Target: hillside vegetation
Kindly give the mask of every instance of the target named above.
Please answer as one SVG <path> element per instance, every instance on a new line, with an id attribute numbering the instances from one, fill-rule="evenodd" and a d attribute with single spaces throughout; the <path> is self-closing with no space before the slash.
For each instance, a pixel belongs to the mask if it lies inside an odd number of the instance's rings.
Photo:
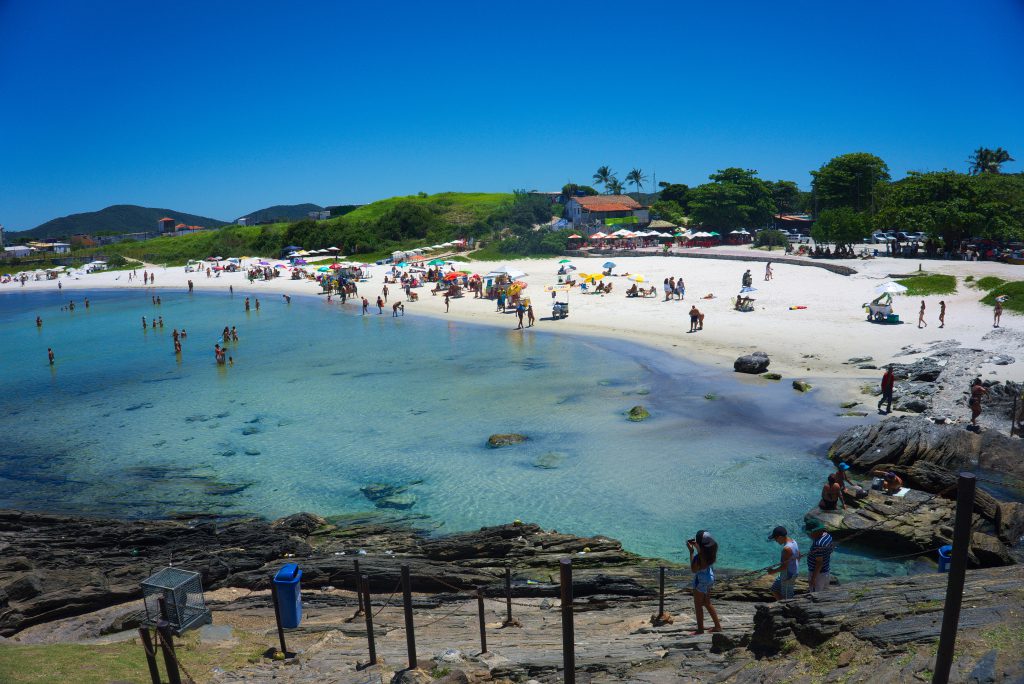
<path id="1" fill-rule="evenodd" d="M 264 223 L 297 221 L 307 218 L 310 211 L 321 211 L 325 208 L 309 202 L 304 204 L 282 205 L 276 205 L 247 213 L 240 218 L 249 219 L 251 223 L 259 222 Z"/>
<path id="2" fill-rule="evenodd" d="M 142 242 L 129 241 L 101 247 L 77 250 L 74 255 L 115 254 L 157 263 L 178 264 L 211 256 L 255 256 L 278 257 L 286 246 L 295 245 L 310 249 L 338 246 L 345 255 L 358 255 L 366 259 L 376 259 L 392 251 L 468 237 L 489 238 L 494 248 L 504 254 L 559 253 L 564 247 L 568 231 L 533 230 L 533 226 L 550 220 L 553 208 L 546 199 L 518 193 L 443 193 L 390 198 L 357 208 L 342 216 L 324 221 L 305 220 L 257 226 L 228 225 L 220 229 L 175 237 L 162 237 Z"/>
<path id="3" fill-rule="evenodd" d="M 30 230 L 8 234 L 9 238 L 25 238 L 40 239 L 54 237 L 67 237 L 78 234 L 149 232 L 157 230 L 157 221 L 164 217 L 174 218 L 176 222 L 213 228 L 227 225 L 225 221 L 164 208 L 153 208 L 134 205 L 113 205 L 98 211 L 78 213 L 51 220 Z"/>

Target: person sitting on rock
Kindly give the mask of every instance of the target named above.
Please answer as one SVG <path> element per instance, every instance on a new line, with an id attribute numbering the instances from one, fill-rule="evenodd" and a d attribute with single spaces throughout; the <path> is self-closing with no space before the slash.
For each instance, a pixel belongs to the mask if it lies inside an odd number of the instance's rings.
<path id="1" fill-rule="evenodd" d="M 887 494 L 897 494 L 903 487 L 903 480 L 895 472 L 878 469 L 872 472 L 873 475 L 882 477 L 882 491 Z"/>
<path id="2" fill-rule="evenodd" d="M 828 476 L 827 481 L 822 489 L 821 496 L 818 506 L 822 511 L 832 511 L 836 510 L 838 506 L 842 504 L 842 488 L 836 475 L 833 473 Z"/>

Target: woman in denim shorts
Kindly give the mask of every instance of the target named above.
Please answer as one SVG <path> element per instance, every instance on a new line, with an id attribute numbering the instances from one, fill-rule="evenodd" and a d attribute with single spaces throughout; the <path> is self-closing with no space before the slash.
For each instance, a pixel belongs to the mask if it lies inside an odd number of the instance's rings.
<path id="1" fill-rule="evenodd" d="M 706 608 L 714 623 L 714 628 L 710 632 L 722 632 L 721 624 L 717 613 L 710 600 L 710 592 L 714 582 L 713 566 L 717 558 L 718 544 L 706 530 L 699 530 L 693 539 L 686 542 L 690 557 L 691 569 L 694 573 L 693 590 L 695 613 L 697 625 L 696 635 L 704 633 L 704 609 Z"/>

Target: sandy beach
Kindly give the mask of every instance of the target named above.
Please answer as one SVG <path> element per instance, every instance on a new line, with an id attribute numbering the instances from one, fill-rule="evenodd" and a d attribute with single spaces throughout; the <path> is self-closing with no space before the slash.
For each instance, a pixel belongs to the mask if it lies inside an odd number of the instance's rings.
<path id="1" fill-rule="evenodd" d="M 916 357 L 912 352 L 937 341 L 957 340 L 965 346 L 1014 355 L 1024 346 L 1024 334 L 1019 317 L 1006 313 L 999 331 L 992 327 L 992 309 L 978 302 L 983 294 L 962 281 L 965 276 L 998 276 L 1009 280 L 1021 278 L 1022 267 L 994 262 L 920 261 L 925 271 L 958 276 L 958 291 L 951 296 L 926 296 L 926 329 L 916 326 L 920 298 L 897 296 L 893 307 L 901 317 L 902 325 L 868 324 L 861 305 L 874 297 L 873 287 L 896 276 L 915 272 L 920 264 L 917 260 L 882 258 L 870 260 L 818 260 L 854 268 L 858 273 L 845 277 L 817 267 L 793 265 L 773 260 L 774 279 L 766 283 L 764 263 L 654 255 L 641 257 L 613 257 L 612 295 L 582 294 L 577 286 L 569 293 L 570 315 L 566 319 L 551 321 L 551 296 L 543 287 L 557 282 L 558 259 L 511 260 L 500 263 L 527 273 L 524 279 L 538 317 L 537 330 L 612 337 L 653 347 L 700 362 L 729 368 L 737 356 L 759 350 L 770 354 L 771 370 L 789 378 L 806 378 L 826 392 L 849 392 L 863 381 L 878 379 L 879 372 L 843 363 L 853 357 L 871 357 L 879 366 L 899 355 L 902 362 Z M 320 287 L 312 281 L 282 278 L 249 283 L 243 273 L 223 273 L 219 279 L 185 271 L 183 267 L 145 266 L 156 275 L 156 290 L 186 290 L 190 278 L 198 292 L 228 290 L 263 297 L 263 306 L 278 306 L 282 294 L 319 296 Z M 406 302 L 406 316 L 423 315 L 504 327 L 517 335 L 515 315 L 496 313 L 494 301 L 466 296 L 453 300 L 446 314 L 443 296 L 432 296 L 429 287 L 422 287 L 418 302 Z M 92 289 L 145 289 L 139 279 L 128 282 L 128 271 L 113 271 L 59 279 L 67 292 Z M 754 278 L 754 312 L 734 311 L 731 300 L 739 290 L 742 275 L 749 267 Z M 1024 363 L 1005 366 L 985 364 L 978 370 L 986 379 L 1024 380 Z M 627 298 L 624 291 L 633 283 L 624 275 L 640 273 L 659 290 L 657 297 Z M 370 281 L 359 284 L 359 292 L 373 303 L 383 287 L 384 266 L 375 266 Z M 663 301 L 662 281 L 671 276 L 685 279 L 685 301 Z M 58 288 L 55 280 L 0 285 L 0 293 Z M 607 257 L 572 259 L 578 273 L 599 272 Z M 706 315 L 704 331 L 690 334 L 688 313 L 693 303 Z M 712 253 L 770 257 L 767 253 L 741 248 L 717 248 Z M 463 267 L 482 274 L 501 264 L 496 262 L 473 262 Z M 939 299 L 947 302 L 946 327 L 938 328 Z M 390 284 L 391 299 L 403 295 L 398 286 Z M 358 303 L 351 301 L 345 306 L 358 313 Z"/>

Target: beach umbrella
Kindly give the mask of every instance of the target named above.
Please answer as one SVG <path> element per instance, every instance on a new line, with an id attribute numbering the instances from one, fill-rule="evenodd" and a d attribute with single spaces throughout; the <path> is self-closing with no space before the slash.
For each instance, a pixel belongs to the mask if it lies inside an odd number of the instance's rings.
<path id="1" fill-rule="evenodd" d="M 617 265 L 614 262 L 608 261 L 604 263 L 602 267 L 607 269 L 609 268 L 613 268 Z"/>
<path id="2" fill-rule="evenodd" d="M 874 290 L 876 294 L 904 294 L 908 291 L 906 287 L 892 281 L 888 281 L 875 287 Z"/>
<path id="3" fill-rule="evenodd" d="M 407 262 L 403 261 L 401 262 L 400 262 L 396 265 L 400 268 L 406 268 L 407 266 Z"/>
<path id="4" fill-rule="evenodd" d="M 570 263 L 570 260 L 568 259 L 563 259 L 558 261 L 559 264 L 563 264 Z"/>
<path id="5" fill-rule="evenodd" d="M 328 248 L 328 251 L 333 252 L 339 252 L 341 251 L 340 248 L 336 247 L 332 247 Z"/>
<path id="6" fill-rule="evenodd" d="M 327 272 L 330 270 L 329 267 L 324 266 L 317 269 L 318 272 Z"/>
<path id="7" fill-rule="evenodd" d="M 444 278 L 445 281 L 452 281 L 461 278 L 464 274 L 460 272 L 454 272 L 447 274 Z"/>
<path id="8" fill-rule="evenodd" d="M 598 232 L 591 235 L 590 234 L 590 239 L 603 239 L 608 237 L 607 235 L 602 232 Z"/>
<path id="9" fill-rule="evenodd" d="M 628 279 L 638 283 L 646 282 L 646 278 L 641 274 L 633 274 L 629 276 L 628 275 Z"/>
<path id="10" fill-rule="evenodd" d="M 585 280 L 591 282 L 595 282 L 604 278 L 604 273 L 596 273 L 594 274 L 580 274 Z"/>
<path id="11" fill-rule="evenodd" d="M 568 239 L 581 239 L 582 237 L 583 236 L 574 233 L 569 236 L 568 235 Z"/>
<path id="12" fill-rule="evenodd" d="M 332 264 L 329 268 L 332 270 L 337 270 L 342 268 L 344 267 L 339 264 L 335 263 L 336 264 Z"/>
<path id="13" fill-rule="evenodd" d="M 741 288 L 740 293 L 743 294 L 757 291 L 757 288 L 746 286 Z"/>
<path id="14" fill-rule="evenodd" d="M 444 265 L 445 263 L 446 262 L 440 259 L 434 259 L 430 261 L 429 260 L 428 265 L 435 266 Z"/>
<path id="15" fill-rule="evenodd" d="M 514 270 L 510 270 L 505 273 L 509 278 L 509 279 L 514 281 L 519 279 L 527 275 L 525 272 Z"/>

